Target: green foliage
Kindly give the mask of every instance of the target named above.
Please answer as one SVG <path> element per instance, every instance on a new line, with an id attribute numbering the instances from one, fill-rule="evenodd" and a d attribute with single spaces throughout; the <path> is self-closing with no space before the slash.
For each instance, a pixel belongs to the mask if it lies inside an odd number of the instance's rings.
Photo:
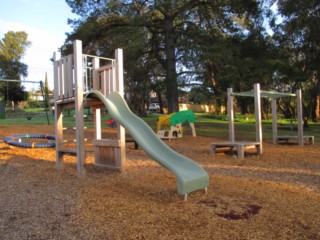
<path id="1" fill-rule="evenodd" d="M 17 102 L 27 100 L 28 96 L 28 94 L 23 87 L 20 82 L 6 81 L 1 81 L 0 84 L 0 95 L 3 101 L 12 101 Z"/>
<path id="2" fill-rule="evenodd" d="M 79 20 L 68 20 L 74 30 L 68 37 L 62 49 L 63 54 L 71 53 L 71 42 L 75 39 L 82 39 L 86 53 L 99 55 L 110 56 L 115 48 L 123 48 L 125 56 L 125 85 L 129 103 L 136 113 L 143 114 L 145 104 L 148 100 L 147 96 L 150 91 L 155 91 L 159 97 L 164 93 L 167 99 L 169 112 L 177 111 L 179 90 L 197 86 L 190 94 L 193 100 L 200 103 L 211 101 L 208 92 L 214 94 L 215 100 L 219 105 L 225 102 L 227 87 L 233 87 L 234 91 L 250 91 L 254 83 L 260 83 L 263 90 L 283 90 L 293 92 L 298 88 L 303 88 L 305 116 L 316 119 L 316 98 L 320 93 L 319 68 L 319 41 L 319 0 L 311 1 L 281 0 L 218 1 L 170 0 L 147 1 L 141 0 L 134 1 L 114 0 L 99 1 L 91 0 L 66 0 L 73 12 L 79 15 Z M 242 113 L 246 113 L 252 106 L 252 100 L 245 98 L 238 101 Z M 289 104 L 283 102 L 281 109 L 288 116 L 292 111 Z M 278 4 L 278 13 L 271 10 L 272 4 Z M 268 104 L 264 103 L 264 115 L 268 115 Z M 282 22 L 276 22 L 277 14 L 282 16 Z M 273 29 L 273 36 L 267 30 L 267 24 Z"/>
<path id="3" fill-rule="evenodd" d="M 260 15 L 258 1 L 252 0 L 241 3 L 233 1 L 196 1 L 192 0 L 184 1 L 180 0 L 138 1 L 129 2 L 120 0 L 114 1 L 96 1 L 84 0 L 76 1 L 66 0 L 73 12 L 79 15 L 81 19 L 70 21 L 74 28 L 74 32 L 69 34 L 65 45 L 62 49 L 66 52 L 70 50 L 70 42 L 75 39 L 81 39 L 86 47 L 86 52 L 97 53 L 109 56 L 110 50 L 117 47 L 123 48 L 125 53 L 126 87 L 134 102 L 140 105 L 144 104 L 146 94 L 151 90 L 161 93 L 165 93 L 168 103 L 169 112 L 174 112 L 178 110 L 178 88 L 195 82 L 212 88 L 216 95 L 222 98 L 224 93 L 231 83 L 238 81 L 233 77 L 238 75 L 240 63 L 234 68 L 233 58 L 237 49 L 233 44 L 245 26 L 249 31 L 255 27 L 254 19 Z M 134 106 L 139 113 L 139 107 Z"/>
<path id="4" fill-rule="evenodd" d="M 23 32 L 18 32 L 8 31 L 2 40 L 0 40 L 0 79 L 9 79 L 20 80 L 20 76 L 27 77 L 27 65 L 21 61 L 25 53 L 26 49 L 30 46 L 31 42 L 27 40 L 27 33 Z M 0 94 L 4 100 L 12 100 L 10 101 L 18 102 L 26 99 L 26 93 L 24 89 L 20 82 L 1 82 L 0 87 Z"/>
<path id="5" fill-rule="evenodd" d="M 2 40 L 0 40 L 0 77 L 6 79 L 20 79 L 20 76 L 27 76 L 27 65 L 21 62 L 22 59 L 28 46 L 30 46 L 31 42 L 27 40 L 27 33 L 23 32 L 18 32 L 8 31 Z"/>
<path id="6" fill-rule="evenodd" d="M 189 93 L 189 101 L 193 102 L 195 104 L 207 104 L 211 102 L 214 96 L 213 92 L 210 91 L 210 88 L 207 87 L 202 85 L 203 86 L 198 86 L 192 87 Z"/>
<path id="7" fill-rule="evenodd" d="M 49 106 L 49 88 L 47 76 L 47 72 L 45 76 L 44 92 L 44 97 L 45 107 L 48 108 L 49 108 L 50 104 Z"/>
<path id="8" fill-rule="evenodd" d="M 320 0 L 310 1 L 279 0 L 277 1 L 279 12 L 283 18 L 283 20 L 280 24 L 276 25 L 275 32 L 275 39 L 277 43 L 280 55 L 283 62 L 280 66 L 278 75 L 279 81 L 286 83 L 291 85 L 293 89 L 302 88 L 304 100 L 304 112 L 306 117 L 316 120 L 318 114 L 317 99 L 320 93 L 320 81 L 319 77 L 320 67 L 320 37 L 319 33 L 320 29 L 319 23 L 320 19 L 319 11 L 320 7 Z"/>
<path id="9" fill-rule="evenodd" d="M 227 115 L 223 115 L 209 114 L 205 114 L 207 115 L 202 115 L 200 118 L 198 115 L 197 119 L 201 121 L 209 121 L 213 120 L 228 121 L 228 117 Z"/>
<path id="10" fill-rule="evenodd" d="M 28 106 L 28 108 L 41 108 L 42 106 L 41 102 L 40 102 L 36 100 L 30 100 L 30 98 L 27 102 Z"/>

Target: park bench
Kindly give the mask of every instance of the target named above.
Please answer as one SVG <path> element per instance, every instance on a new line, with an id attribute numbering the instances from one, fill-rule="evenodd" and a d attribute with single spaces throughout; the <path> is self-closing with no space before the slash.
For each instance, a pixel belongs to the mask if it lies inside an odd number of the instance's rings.
<path id="1" fill-rule="evenodd" d="M 229 148 L 231 151 L 236 150 L 237 150 L 237 157 L 240 158 L 244 158 L 244 153 L 245 149 L 250 149 L 255 148 L 257 152 L 257 154 L 261 154 L 262 153 L 261 148 L 261 144 L 258 142 L 218 142 L 216 143 L 211 143 L 210 146 L 210 151 L 213 155 L 214 154 L 216 153 L 218 149 L 223 148 Z"/>
<path id="2" fill-rule="evenodd" d="M 282 143 L 289 143 L 290 140 L 292 140 L 296 142 L 300 141 L 299 140 L 298 136 L 277 136 L 276 139 L 277 144 Z M 310 144 L 314 144 L 314 136 L 303 136 L 303 141 L 308 140 L 306 141 Z"/>

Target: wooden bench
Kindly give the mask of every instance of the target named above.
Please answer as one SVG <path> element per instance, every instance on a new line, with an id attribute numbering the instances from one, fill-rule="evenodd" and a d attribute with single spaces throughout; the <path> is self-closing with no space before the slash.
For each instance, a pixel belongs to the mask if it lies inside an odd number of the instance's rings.
<path id="1" fill-rule="evenodd" d="M 215 143 L 211 143 L 210 146 L 210 152 L 213 154 L 215 154 L 219 148 L 228 148 L 231 150 L 237 150 L 237 154 L 238 158 L 244 158 L 244 150 L 247 149 L 252 148 L 256 148 L 257 154 L 262 154 L 261 148 L 261 144 L 258 142 L 219 142 Z"/>
<path id="2" fill-rule="evenodd" d="M 278 136 L 276 139 L 277 144 L 284 142 L 285 143 L 289 143 L 290 140 L 293 140 L 298 143 L 299 139 L 298 136 Z M 308 140 L 306 141 L 310 144 L 314 144 L 314 136 L 303 136 L 303 141 Z"/>

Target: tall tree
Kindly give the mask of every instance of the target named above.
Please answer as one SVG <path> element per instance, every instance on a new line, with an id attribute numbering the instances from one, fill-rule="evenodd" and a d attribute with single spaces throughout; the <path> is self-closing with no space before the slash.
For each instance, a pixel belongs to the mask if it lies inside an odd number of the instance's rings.
<path id="1" fill-rule="evenodd" d="M 126 44 L 122 47 L 124 48 L 133 42 L 139 42 L 144 48 L 140 53 L 144 59 L 148 58 L 152 58 L 158 62 L 153 66 L 158 69 L 161 66 L 160 74 L 164 74 L 165 87 L 168 104 L 169 112 L 178 111 L 178 94 L 177 71 L 177 60 L 179 40 L 180 39 L 188 19 L 187 10 L 196 6 L 193 0 L 186 1 L 160 0 L 153 2 L 139 0 L 130 2 L 124 1 L 106 1 L 99 6 L 98 1 L 91 1 L 87 0 L 79 1 L 66 0 L 75 13 L 79 14 L 83 18 L 79 21 L 74 21 L 76 29 L 74 36 L 80 35 L 83 25 L 88 25 L 94 18 L 100 31 L 110 33 L 108 37 L 114 39 L 118 37 L 110 34 L 112 32 L 117 35 L 126 28 L 126 36 L 120 34 L 125 39 L 116 42 Z M 128 34 L 134 31 L 143 32 L 147 33 L 146 37 L 143 41 L 131 38 Z M 94 42 L 101 34 L 94 30 L 90 34 Z"/>
<path id="2" fill-rule="evenodd" d="M 210 4 L 198 9 L 201 17 L 199 23 L 201 30 L 197 36 L 198 49 L 197 60 L 193 61 L 194 69 L 198 69 L 198 76 L 204 85 L 212 88 L 213 95 L 219 105 L 225 102 L 227 87 L 233 87 L 235 91 L 246 91 L 251 89 L 254 83 L 259 82 L 263 87 L 268 86 L 272 78 L 273 70 L 272 64 L 273 52 L 273 46 L 270 41 L 270 36 L 266 30 L 265 19 L 270 13 L 270 9 L 265 1 L 210 1 Z M 248 105 L 253 102 L 243 97 L 238 103 L 241 107 L 243 113 L 247 113 Z"/>
<path id="3" fill-rule="evenodd" d="M 44 104 L 45 102 L 44 106 L 45 108 L 49 108 L 50 105 L 49 100 L 49 87 L 47 73 L 45 75 L 44 91 Z"/>
<path id="4" fill-rule="evenodd" d="M 318 110 L 317 99 L 320 94 L 320 81 L 319 77 L 320 69 L 320 27 L 319 23 L 320 19 L 320 0 L 305 1 L 283 0 L 278 0 L 277 3 L 279 13 L 283 20 L 278 24 L 274 24 L 274 27 L 280 50 L 284 59 L 285 59 L 286 66 L 282 66 L 279 72 L 279 77 L 281 77 L 283 82 L 285 81 L 293 86 L 293 89 L 302 87 L 305 102 L 304 107 L 305 117 L 311 118 L 313 120 L 317 120 Z"/>
<path id="5" fill-rule="evenodd" d="M 70 21 L 74 28 L 74 32 L 69 35 L 66 43 L 77 38 L 84 41 L 85 46 L 99 54 L 106 53 L 111 50 L 105 45 L 121 47 L 125 49 L 125 66 L 146 66 L 143 76 L 148 79 L 142 80 L 144 86 L 156 89 L 164 89 L 168 102 L 169 112 L 178 111 L 178 94 L 180 86 L 184 86 L 186 82 L 193 84 L 204 84 L 215 88 L 215 93 L 225 91 L 230 86 L 225 79 L 231 82 L 232 76 L 237 75 L 237 70 L 233 65 L 238 49 L 237 43 L 244 41 L 237 34 L 245 31 L 240 25 L 258 25 L 253 23 L 254 17 L 259 15 L 260 0 L 252 0 L 241 2 L 229 0 L 225 1 L 187 0 L 159 0 L 153 1 L 137 0 L 133 1 L 119 0 L 108 0 L 104 1 L 94 0 L 66 0 L 73 12 L 80 16 L 79 20 Z M 133 67 L 125 70 L 128 75 L 137 78 L 137 70 Z M 238 68 L 243 59 L 239 58 Z M 247 32 L 254 28 L 247 27 Z"/>
<path id="6" fill-rule="evenodd" d="M 24 57 L 26 50 L 32 43 L 28 40 L 28 36 L 26 32 L 18 32 L 8 31 L 2 40 L 0 40 L 0 78 L 5 79 L 21 80 L 21 77 L 26 77 L 28 73 L 26 64 L 22 62 L 23 57 Z M 5 100 L 10 100 L 16 103 L 25 99 L 26 93 L 25 95 L 24 89 L 20 82 L 7 82 L 1 84 L 0 88 L 0 92 Z"/>

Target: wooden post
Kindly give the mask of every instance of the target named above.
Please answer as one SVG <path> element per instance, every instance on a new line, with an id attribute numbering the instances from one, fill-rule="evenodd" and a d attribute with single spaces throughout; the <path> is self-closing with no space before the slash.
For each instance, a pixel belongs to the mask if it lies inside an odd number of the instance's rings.
<path id="1" fill-rule="evenodd" d="M 123 50 L 121 49 L 116 49 L 115 54 L 116 74 L 115 72 L 116 82 L 116 88 L 118 92 L 119 92 L 121 96 L 124 96 L 123 69 Z M 120 139 L 120 159 L 115 160 L 118 161 L 117 165 L 120 166 L 120 171 L 122 171 L 125 165 L 126 156 L 125 147 L 125 130 L 118 122 L 117 127 L 117 136 L 119 141 Z"/>
<path id="2" fill-rule="evenodd" d="M 64 83 L 63 79 L 64 80 L 63 76 L 64 76 L 63 72 L 64 68 L 64 62 L 62 56 L 61 59 L 59 61 L 59 74 L 58 72 L 59 76 L 58 78 L 59 80 L 59 85 L 58 83 L 59 89 L 58 87 L 59 95 L 59 99 L 63 99 L 64 93 Z"/>
<path id="3" fill-rule="evenodd" d="M 101 130 L 102 126 L 101 121 L 101 110 L 100 108 L 96 108 L 92 111 L 94 111 L 94 127 L 95 131 L 94 136 L 95 139 L 101 139 Z"/>
<path id="4" fill-rule="evenodd" d="M 73 70 L 72 72 L 73 64 L 73 55 L 71 54 L 66 58 L 67 60 L 67 69 L 66 67 L 67 73 L 67 87 L 68 91 L 66 93 L 68 98 L 69 96 L 70 98 L 76 96 L 74 95 L 73 84 Z"/>
<path id="5" fill-rule="evenodd" d="M 77 156 L 77 167 L 78 177 L 82 176 L 85 172 L 84 163 L 85 165 L 85 151 L 84 138 L 84 134 L 83 99 L 83 72 L 82 49 L 82 43 L 80 40 L 76 40 L 73 45 L 74 49 L 74 62 L 75 84 L 75 101 L 76 123 L 76 136 L 77 144 L 76 148 Z"/>
<path id="6" fill-rule="evenodd" d="M 98 69 L 100 66 L 100 62 L 98 57 L 94 57 L 96 58 L 93 58 L 93 90 L 99 90 L 101 89 L 101 85 L 99 77 L 99 73 Z"/>
<path id="7" fill-rule="evenodd" d="M 93 112 L 94 116 L 94 130 L 95 136 L 94 134 L 95 139 L 101 139 L 101 109 L 99 108 L 94 108 Z M 98 68 L 100 67 L 99 58 L 95 57 L 93 60 L 93 89 L 96 90 L 100 90 L 100 85 L 99 80 L 100 82 Z"/>
<path id="8" fill-rule="evenodd" d="M 302 102 L 302 98 L 301 89 L 299 89 L 296 91 L 297 103 L 297 109 L 298 127 L 298 142 L 300 146 L 302 146 L 304 145 L 303 134 L 303 123 Z"/>
<path id="9" fill-rule="evenodd" d="M 273 144 L 277 144 L 277 100 L 276 98 L 272 98 L 272 128 Z"/>
<path id="10" fill-rule="evenodd" d="M 57 53 L 55 52 L 53 56 L 54 62 L 54 89 L 55 109 L 54 114 L 56 127 L 55 125 L 55 135 L 56 141 L 55 139 L 56 145 L 56 168 L 60 171 L 63 167 L 63 155 L 60 151 L 62 143 L 63 135 L 63 131 L 62 112 L 62 108 L 58 103 L 57 105 L 57 101 L 59 98 L 60 88 L 59 83 L 60 85 L 59 72 L 59 63 L 57 60 Z"/>
<path id="11" fill-rule="evenodd" d="M 256 125 L 256 142 L 259 142 L 260 144 L 260 153 L 261 155 L 263 150 L 262 147 L 262 130 L 261 113 L 261 105 L 260 88 L 260 84 L 254 84 L 254 97 L 255 107 Z"/>
<path id="12" fill-rule="evenodd" d="M 53 55 L 54 63 L 54 98 L 56 102 L 59 98 L 59 87 L 60 89 L 59 84 L 59 64 L 57 60 L 57 54 L 55 51 Z"/>
<path id="13" fill-rule="evenodd" d="M 234 116 L 233 99 L 233 95 L 232 97 L 233 90 L 232 88 L 228 88 L 227 91 L 227 107 L 228 115 L 229 133 L 229 140 L 230 142 L 234 142 L 235 140 L 234 120 Z"/>
<path id="14" fill-rule="evenodd" d="M 63 62 L 63 66 L 62 70 L 63 74 L 62 78 L 63 80 L 63 99 L 65 99 L 69 97 L 68 93 L 69 89 L 68 88 L 70 84 L 71 79 L 68 78 L 68 58 L 67 56 L 62 58 Z"/>
<path id="15" fill-rule="evenodd" d="M 116 87 L 117 91 L 119 92 L 121 96 L 124 96 L 124 91 L 123 68 L 123 50 L 121 49 L 116 49 L 115 51 L 116 69 L 116 81 L 117 79 Z"/>

